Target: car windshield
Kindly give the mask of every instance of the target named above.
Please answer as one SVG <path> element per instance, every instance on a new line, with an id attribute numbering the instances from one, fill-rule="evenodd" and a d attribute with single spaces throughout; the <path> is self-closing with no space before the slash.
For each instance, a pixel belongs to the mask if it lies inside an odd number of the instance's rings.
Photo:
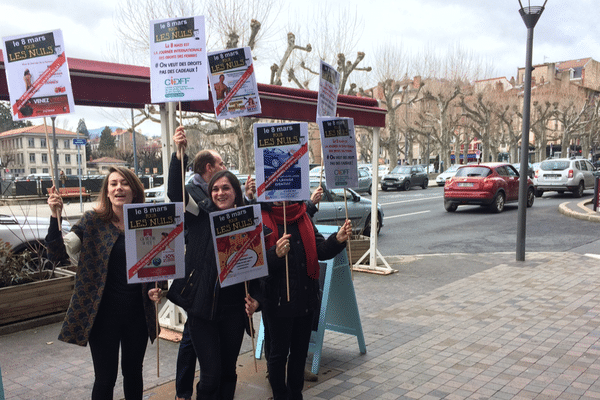
<path id="1" fill-rule="evenodd" d="M 552 160 L 548 160 L 543 162 L 540 166 L 540 169 L 548 171 L 560 171 L 569 168 L 570 164 L 570 162 L 565 160 L 563 161 Z"/>
<path id="2" fill-rule="evenodd" d="M 487 177 L 491 172 L 490 168 L 475 166 L 477 167 L 466 167 L 460 168 L 457 172 L 455 176 L 458 177 Z"/>
<path id="3" fill-rule="evenodd" d="M 396 166 L 392 171 L 391 173 L 394 174 L 410 174 L 411 170 L 411 167 L 409 166 Z"/>

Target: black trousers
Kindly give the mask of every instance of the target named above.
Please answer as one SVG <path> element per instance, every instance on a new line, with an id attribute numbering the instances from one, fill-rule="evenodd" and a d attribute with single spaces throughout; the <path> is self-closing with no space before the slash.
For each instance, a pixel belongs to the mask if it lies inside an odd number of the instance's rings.
<path id="1" fill-rule="evenodd" d="M 200 380 L 197 385 L 197 399 L 232 400 L 234 396 L 237 379 L 236 368 L 237 359 L 241 348 L 246 323 L 245 322 L 246 315 L 243 306 L 232 309 L 227 309 L 215 320 L 208 320 L 188 315 L 188 323 L 191 338 L 200 366 Z"/>
<path id="2" fill-rule="evenodd" d="M 278 317 L 265 309 L 263 313 L 265 329 L 269 331 L 266 336 L 269 340 L 267 363 L 269 375 L 269 379 L 273 393 L 273 400 L 301 400 L 304 381 L 304 371 L 309 345 L 313 315 L 312 312 L 304 316 L 296 317 Z M 286 379 L 286 363 L 287 365 L 287 382 Z"/>
<path id="3" fill-rule="evenodd" d="M 193 393 L 193 385 L 197 358 L 190 335 L 188 322 L 186 321 L 183 332 L 181 341 L 179 347 L 176 366 L 176 391 L 177 397 L 184 398 L 191 398 Z"/>
<path id="4" fill-rule="evenodd" d="M 118 371 L 119 359 L 119 347 L 121 351 L 121 367 L 123 378 L 123 389 L 126 400 L 141 400 L 143 396 L 143 361 L 148 341 L 148 333 L 146 321 L 143 309 L 138 313 L 133 314 L 119 315 L 100 308 L 91 331 L 89 341 L 94 368 L 95 379 L 92 391 L 92 400 L 113 400 L 113 393 Z"/>

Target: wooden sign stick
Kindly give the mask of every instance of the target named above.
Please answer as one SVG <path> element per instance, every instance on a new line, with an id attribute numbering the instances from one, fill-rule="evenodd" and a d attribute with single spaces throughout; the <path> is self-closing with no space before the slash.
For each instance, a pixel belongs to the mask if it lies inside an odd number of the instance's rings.
<path id="1" fill-rule="evenodd" d="M 285 256 L 286 272 L 286 280 L 287 298 L 288 303 L 290 300 L 289 276 L 289 265 L 288 254 L 287 252 Z M 283 204 L 284 229 L 284 235 L 288 234 L 287 233 L 287 227 L 286 206 L 286 201 L 284 201 Z"/>
<path id="2" fill-rule="evenodd" d="M 251 316 L 248 316 L 249 322 L 249 328 L 251 333 L 252 343 L 252 347 L 253 351 L 252 354 L 255 354 L 255 340 L 253 324 Z M 244 282 L 245 286 L 246 298 L 249 294 L 248 287 L 248 282 L 246 281 Z M 256 372 L 258 372 L 257 365 L 256 357 L 252 357 L 254 361 L 255 371 Z"/>
<path id="3" fill-rule="evenodd" d="M 351 236 L 350 236 L 347 241 L 348 253 L 348 257 L 351 274 L 351 278 L 353 281 L 353 270 L 351 252 Z M 346 190 L 344 187 L 344 193 L 345 211 L 345 215 L 347 221 L 348 219 L 348 208 L 347 201 Z"/>
<path id="4" fill-rule="evenodd" d="M 156 348 L 157 354 L 156 352 L 157 366 L 157 377 L 160 377 L 159 356 L 159 326 L 158 307 L 158 303 L 155 303 L 155 310 L 156 322 L 155 326 L 156 332 Z M 155 282 L 155 288 L 158 288 L 158 282 Z"/>
<path id="5" fill-rule="evenodd" d="M 56 184 L 54 173 L 53 158 L 52 152 L 51 151 L 49 138 L 48 134 L 46 118 L 44 116 L 44 125 L 46 141 L 48 154 L 48 157 L 50 161 L 51 173 L 51 177 L 52 183 L 54 188 L 60 196 L 60 193 Z M 59 231 L 63 232 L 62 231 L 62 224 L 61 220 L 62 216 L 58 214 L 57 218 Z"/>
<path id="6" fill-rule="evenodd" d="M 182 151 L 180 155 L 181 162 L 182 178 L 182 199 L 185 209 L 185 171 L 184 160 L 185 152 Z M 183 126 L 182 107 L 181 100 L 179 103 L 180 124 L 180 126 Z"/>

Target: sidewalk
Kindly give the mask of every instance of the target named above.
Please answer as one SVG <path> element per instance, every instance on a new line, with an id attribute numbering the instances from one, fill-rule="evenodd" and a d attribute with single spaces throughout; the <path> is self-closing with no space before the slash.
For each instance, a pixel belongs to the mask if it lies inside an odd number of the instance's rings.
<path id="1" fill-rule="evenodd" d="M 512 398 L 583 399 L 600 398 L 600 366 L 597 361 L 600 354 L 600 265 L 595 257 L 571 253 L 527 253 L 525 262 L 516 262 L 514 253 L 431 255 L 387 258 L 398 273 L 386 276 L 356 273 L 354 281 L 368 353 L 361 356 L 355 337 L 326 331 L 319 382 L 305 390 L 305 399 L 359 399 Z M 89 349 L 65 344 L 56 340 L 60 323 L 53 324 L 0 337 L 0 365 L 7 399 L 88 399 L 93 378 Z M 156 377 L 156 346 L 149 346 L 145 364 L 146 398 L 158 400 L 174 398 L 174 378 L 177 344 L 160 341 L 160 378 Z M 259 361 L 260 372 L 255 374 L 249 341 L 245 340 L 239 364 L 240 379 L 236 399 L 265 399 L 269 395 L 268 384 L 264 377 L 264 363 Z M 116 399 L 123 395 L 120 378 L 116 388 Z"/>

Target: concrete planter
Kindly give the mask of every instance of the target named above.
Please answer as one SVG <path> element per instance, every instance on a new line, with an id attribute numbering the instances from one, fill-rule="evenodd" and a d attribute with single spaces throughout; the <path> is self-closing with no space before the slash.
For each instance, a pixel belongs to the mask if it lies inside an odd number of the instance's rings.
<path id="1" fill-rule="evenodd" d="M 74 287 L 75 273 L 63 269 L 57 268 L 51 278 L 24 284 L 0 288 L 0 326 L 52 314 L 66 311 L 72 295 Z"/>

